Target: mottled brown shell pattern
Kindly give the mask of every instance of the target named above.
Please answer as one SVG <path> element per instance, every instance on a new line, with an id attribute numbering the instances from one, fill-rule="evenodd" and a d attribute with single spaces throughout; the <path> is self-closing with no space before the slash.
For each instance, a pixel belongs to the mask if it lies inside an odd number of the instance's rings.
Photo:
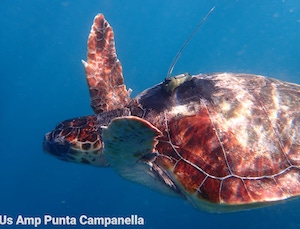
<path id="1" fill-rule="evenodd" d="M 156 149 L 159 155 L 155 163 L 166 170 L 178 183 L 187 198 L 207 200 L 212 203 L 230 205 L 241 205 L 276 201 L 298 195 L 300 194 L 300 176 L 299 172 L 300 156 L 300 86 L 256 75 L 221 73 L 217 74 L 192 76 L 192 80 L 174 90 L 169 98 L 164 98 L 169 106 L 161 111 L 153 109 L 146 112 L 145 118 L 163 132 L 163 137 L 160 137 Z M 148 100 L 143 94 L 139 99 L 143 106 L 147 107 Z"/>

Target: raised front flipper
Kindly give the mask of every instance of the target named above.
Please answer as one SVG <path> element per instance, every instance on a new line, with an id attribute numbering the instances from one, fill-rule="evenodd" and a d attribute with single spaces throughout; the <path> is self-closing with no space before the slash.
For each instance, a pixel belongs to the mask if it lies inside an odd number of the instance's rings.
<path id="1" fill-rule="evenodd" d="M 88 47 L 87 62 L 82 61 L 85 67 L 86 75 L 90 93 L 91 101 L 91 106 L 95 113 L 99 113 L 116 109 L 122 107 L 130 101 L 129 94 L 124 83 L 121 64 L 117 57 L 115 48 L 114 35 L 112 28 L 102 14 L 98 14 L 94 20 L 88 40 Z"/>

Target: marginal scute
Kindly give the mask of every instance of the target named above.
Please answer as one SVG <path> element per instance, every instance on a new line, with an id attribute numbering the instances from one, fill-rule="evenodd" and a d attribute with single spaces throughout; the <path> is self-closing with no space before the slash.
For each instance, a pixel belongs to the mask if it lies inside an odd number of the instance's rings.
<path id="1" fill-rule="evenodd" d="M 223 180 L 222 183 L 220 197 L 220 202 L 222 203 L 226 203 L 239 204 L 242 202 L 246 203 L 250 203 L 254 200 L 250 196 L 244 181 L 240 178 L 232 176 L 228 178 Z"/>
<path id="2" fill-rule="evenodd" d="M 299 169 L 298 167 L 294 167 L 289 169 L 284 173 L 280 174 L 279 175 L 275 177 L 276 182 L 289 197 L 295 195 L 299 195 L 300 191 L 300 178 Z"/>
<path id="3" fill-rule="evenodd" d="M 197 191 L 200 185 L 205 179 L 206 178 L 205 174 L 201 173 L 199 173 L 198 169 L 191 165 L 192 164 L 187 163 L 183 160 L 179 160 L 176 166 L 173 171 L 176 178 L 177 179 L 181 182 L 184 188 L 185 189 L 190 193 L 197 193 Z"/>
<path id="4" fill-rule="evenodd" d="M 201 189 L 199 189 L 198 194 L 198 195 L 200 199 L 204 199 L 211 202 L 212 203 L 220 203 L 220 190 L 221 180 L 213 178 L 214 177 L 208 177 L 205 181 L 201 186 Z"/>

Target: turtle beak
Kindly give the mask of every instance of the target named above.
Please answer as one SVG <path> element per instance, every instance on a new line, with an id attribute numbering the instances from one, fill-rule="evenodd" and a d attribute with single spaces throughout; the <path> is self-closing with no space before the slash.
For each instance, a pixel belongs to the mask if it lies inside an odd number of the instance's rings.
<path id="1" fill-rule="evenodd" d="M 50 142 L 52 142 L 51 139 L 51 132 L 49 132 L 45 134 L 43 144 L 43 149 L 46 153 L 53 154 L 54 151 L 55 153 L 54 147 L 53 149 L 53 144 Z"/>
<path id="2" fill-rule="evenodd" d="M 58 141 L 57 139 L 53 138 L 53 136 L 52 132 L 47 132 L 44 138 L 43 145 L 43 150 L 47 153 L 58 158 L 62 160 L 67 160 L 64 153 L 69 151 L 70 145 L 67 141 Z"/>
<path id="3" fill-rule="evenodd" d="M 43 150 L 48 153 L 52 152 L 51 151 L 51 145 L 49 143 L 49 138 L 50 132 L 46 133 L 46 134 L 44 138 L 43 145 Z"/>

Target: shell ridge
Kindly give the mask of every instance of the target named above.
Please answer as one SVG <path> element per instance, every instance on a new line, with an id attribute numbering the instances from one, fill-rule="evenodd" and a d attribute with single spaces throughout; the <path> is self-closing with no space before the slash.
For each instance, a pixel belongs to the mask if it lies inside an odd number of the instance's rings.
<path id="1" fill-rule="evenodd" d="M 225 158 L 225 161 L 230 174 L 232 175 L 235 173 L 233 173 L 230 165 L 229 164 L 226 152 L 224 146 L 224 145 L 221 140 L 216 126 L 215 123 L 215 121 L 208 107 L 204 102 L 203 104 L 204 106 L 207 111 L 207 113 L 209 117 L 217 138 L 222 150 L 224 158 Z"/>

